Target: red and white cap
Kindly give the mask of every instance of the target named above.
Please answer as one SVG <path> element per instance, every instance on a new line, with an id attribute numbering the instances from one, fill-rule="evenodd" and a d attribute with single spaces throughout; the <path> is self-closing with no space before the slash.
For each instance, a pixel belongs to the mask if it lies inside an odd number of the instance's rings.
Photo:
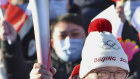
<path id="1" fill-rule="evenodd" d="M 89 34 L 86 39 L 85 42 L 82 52 L 82 60 L 80 65 L 80 69 L 79 74 L 81 79 L 82 78 L 90 72 L 91 70 L 99 68 L 108 66 L 119 67 L 130 72 L 130 70 L 128 64 L 128 60 L 127 56 L 124 51 L 117 39 L 112 35 L 112 26 L 110 22 L 106 19 L 102 18 L 98 18 L 91 22 L 89 26 L 88 33 Z"/>

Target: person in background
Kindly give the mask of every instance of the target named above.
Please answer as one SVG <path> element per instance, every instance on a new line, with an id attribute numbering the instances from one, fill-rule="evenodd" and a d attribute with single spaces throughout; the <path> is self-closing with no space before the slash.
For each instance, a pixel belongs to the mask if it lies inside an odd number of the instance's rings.
<path id="1" fill-rule="evenodd" d="M 128 63 L 128 59 L 127 56 L 124 51 L 117 39 L 112 35 L 112 27 L 110 22 L 106 19 L 102 18 L 97 18 L 99 19 L 96 19 L 90 23 L 88 31 L 88 35 L 85 41 L 85 43 L 82 52 L 82 59 L 79 68 L 79 70 L 75 72 L 76 74 L 72 78 L 70 77 L 69 79 L 127 79 L 128 75 L 130 71 Z M 45 70 L 40 66 L 44 65 L 42 64 L 37 63 L 33 65 L 35 66 L 32 70 L 30 74 L 30 79 L 33 79 L 33 76 L 35 79 L 35 76 L 40 75 L 42 75 L 41 78 L 46 79 L 53 79 L 53 76 L 54 72 Z M 40 70 L 38 69 L 43 70 L 39 72 L 35 70 Z M 36 79 L 39 79 L 39 77 L 37 78 L 36 76 Z M 39 67 L 36 66 L 38 65 Z M 51 74 L 48 74 L 49 73 Z"/>
<path id="2" fill-rule="evenodd" d="M 32 67 L 33 63 L 32 64 L 33 60 L 32 62 L 28 61 L 24 58 L 22 48 L 21 41 L 17 33 L 11 24 L 6 21 L 4 21 L 0 23 L 0 32 L 1 30 L 0 34 L 1 53 L 2 59 L 1 59 L 3 67 L 4 73 L 2 74 L 5 74 L 7 79 L 27 79 L 29 78 L 29 74 L 28 74 L 30 71 Z M 8 43 L 9 37 L 12 43 L 10 44 Z M 27 62 L 29 63 L 26 63 Z"/>
<path id="3" fill-rule="evenodd" d="M 81 59 L 81 53 L 84 43 L 84 41 L 86 37 L 86 33 L 84 28 L 85 26 L 84 27 L 84 22 L 83 18 L 79 15 L 75 14 L 67 14 L 63 15 L 57 18 L 51 25 L 51 45 L 53 49 L 52 49 L 51 53 L 52 61 L 51 59 L 52 65 L 52 66 L 56 68 L 57 70 L 56 74 L 54 76 L 55 79 L 67 79 L 69 76 L 72 70 L 75 65 L 79 64 L 79 63 Z"/>
<path id="4" fill-rule="evenodd" d="M 84 29 L 88 30 L 88 26 L 92 19 L 101 12 L 110 6 L 110 5 L 115 4 L 112 0 L 73 0 L 73 4 L 78 6 L 80 9 L 81 10 L 79 10 L 82 16 L 84 17 L 85 21 L 87 27 Z"/>
<path id="5" fill-rule="evenodd" d="M 69 0 L 49 0 L 49 12 L 50 16 L 49 14 L 50 18 L 50 21 L 53 21 L 55 19 L 59 16 L 64 15 L 62 14 L 68 13 L 68 7 L 67 9 L 68 1 Z"/>
<path id="6" fill-rule="evenodd" d="M 82 17 L 76 14 L 64 14 L 52 22 L 51 27 L 51 47 L 52 45 L 51 54 L 51 60 L 52 66 L 53 66 L 57 69 L 57 73 L 54 76 L 54 78 L 59 79 L 66 79 L 69 77 L 72 70 L 74 66 L 80 63 L 81 57 L 81 53 L 84 43 L 84 41 L 86 37 L 86 33 L 84 29 L 84 22 Z M 4 31 L 3 32 L 0 36 L 1 37 L 5 38 L 1 41 L 1 45 L 4 63 L 4 67 L 6 71 L 6 75 L 8 76 L 8 79 L 28 79 L 29 77 L 29 72 L 27 71 L 30 71 L 32 67 L 35 62 L 34 60 L 30 60 L 30 61 L 25 59 L 22 54 L 25 52 L 23 51 L 22 50 L 22 44 L 17 33 L 16 33 L 14 29 L 10 28 L 11 27 L 12 27 L 9 23 L 5 21 L 5 24 L 0 26 L 1 27 L 0 30 Z M 6 38 L 4 37 L 9 36 L 16 39 L 12 40 L 12 45 L 9 45 L 8 43 L 8 39 Z M 4 28 L 6 29 L 1 29 Z M 18 73 L 18 77 L 17 75 Z M 21 77 L 23 78 L 20 78 Z"/>
<path id="7" fill-rule="evenodd" d="M 123 21 L 124 26 L 123 24 L 122 36 L 122 40 L 130 39 L 131 41 L 135 41 L 138 46 L 140 47 L 139 36 L 138 37 L 138 32 L 133 26 L 131 23 L 130 17 L 131 18 L 132 18 L 132 14 L 133 14 L 137 6 L 140 6 L 137 4 L 140 4 L 140 1 L 133 1 L 129 0 L 131 1 L 126 1 L 125 0 L 124 5 L 120 5 L 120 2 L 116 2 L 116 13 L 117 11 L 119 18 L 120 16 L 122 23 Z M 130 73 L 128 79 L 139 79 L 140 74 L 138 73 L 140 69 L 140 60 L 139 62 L 140 58 L 140 51 L 138 51 L 134 56 L 132 60 L 130 62 L 129 60 Z M 132 1 L 131 7 L 126 7 L 129 6 L 129 2 L 130 4 Z M 131 8 L 129 11 L 128 8 Z M 133 4 L 134 3 L 136 4 Z"/>
<path id="8" fill-rule="evenodd" d="M 4 15 L 4 19 L 12 25 L 16 31 L 17 32 L 22 44 L 22 48 L 23 50 L 21 51 L 24 51 L 23 55 L 26 60 L 35 60 L 36 58 L 36 53 L 35 44 L 34 33 L 33 24 L 31 12 L 27 7 L 28 7 L 29 0 L 8 0 L 7 3 L 7 7 L 4 9 L 3 7 L 4 12 L 5 11 Z"/>
<path id="9" fill-rule="evenodd" d="M 52 21 L 57 18 L 57 17 L 67 13 L 74 13 L 79 14 L 80 12 L 80 10 L 78 6 L 74 4 L 73 5 L 73 0 L 49 0 L 49 11 L 50 17 L 50 21 Z"/>
<path id="10" fill-rule="evenodd" d="M 36 55 L 35 51 L 30 48 L 31 47 L 31 44 L 29 47 L 29 44 L 32 38 L 33 40 L 34 38 L 34 33 L 32 25 L 32 21 L 31 16 L 28 16 L 26 20 L 25 19 L 25 23 L 23 23 L 22 28 L 18 31 L 20 32 L 16 33 L 15 29 L 10 28 L 11 27 L 13 27 L 15 27 L 11 25 L 10 21 L 12 21 L 12 22 L 16 20 L 17 23 L 17 17 L 19 21 L 19 18 L 22 16 L 14 15 L 14 11 L 17 11 L 17 14 L 21 15 L 20 10 L 23 11 L 23 9 L 25 10 L 27 6 L 29 0 L 8 0 L 7 3 L 6 5 L 5 3 L 5 7 L 1 7 L 1 8 L 3 11 L 4 15 L 7 14 L 8 16 L 12 16 L 13 14 L 14 18 L 15 19 L 10 20 L 9 22 L 5 21 L 1 22 L 0 25 L 1 26 L 0 29 L 0 79 L 17 79 L 15 78 L 21 79 L 25 79 L 29 76 L 27 76 L 30 71 L 26 70 L 22 70 L 22 68 L 20 68 L 17 66 L 16 66 L 13 64 L 8 65 L 8 64 L 4 62 L 4 61 L 17 63 L 21 65 L 25 66 L 25 65 L 21 64 L 19 60 L 14 61 L 14 57 L 17 57 L 18 56 L 26 60 L 34 60 L 36 59 Z M 13 55 L 18 54 L 14 51 L 18 51 L 15 49 L 18 48 L 18 45 L 15 44 L 18 42 L 20 42 L 15 39 L 21 40 L 19 41 L 23 44 L 20 45 L 21 47 L 21 49 L 19 48 L 20 51 L 25 51 L 23 52 L 25 53 L 21 52 L 23 54 L 14 56 L 10 54 L 7 56 L 3 55 L 3 53 L 5 53 L 6 51 L 6 53 L 10 51 L 10 52 L 14 52 L 15 54 Z M 5 46 L 6 41 L 5 43 L 6 39 L 7 40 L 6 36 L 8 36 L 8 38 L 15 38 L 10 40 L 12 40 L 11 42 L 12 44 L 10 45 L 7 43 L 6 47 Z M 13 68 L 11 67 L 16 67 L 16 69 L 15 70 L 19 70 L 17 73 L 11 72 L 14 71 L 14 70 L 11 69 L 9 69 L 9 71 L 6 70 L 8 69 L 5 69 L 5 67 L 7 68 L 9 67 Z M 8 12 L 11 10 L 11 5 L 13 8 L 13 6 L 17 8 L 15 9 L 16 8 L 13 9 L 12 7 L 12 12 Z M 9 31 L 4 31 L 8 29 L 12 29 L 12 31 L 10 30 L 10 34 L 9 36 Z M 18 75 L 20 74 L 24 74 L 24 76 Z M 18 23 L 20 26 L 21 21 Z M 10 59 L 9 55 L 10 56 L 11 56 L 11 61 Z M 6 2 L 6 0 L 2 0 L 5 2 Z M 11 73 L 15 75 L 13 75 L 9 74 Z M 7 49 L 3 49 L 4 47 Z M 33 54 L 29 54 L 29 52 L 31 53 Z M 19 78 L 19 76 L 21 77 L 23 78 Z M 32 67 L 31 65 L 30 70 Z M 26 67 L 23 67 L 23 68 L 24 69 Z M 6 26 L 11 26 L 9 27 L 8 27 Z M 17 28 L 19 27 L 17 26 L 16 26 Z M 11 47 L 9 48 L 7 48 L 7 47 Z M 7 17 L 10 18 L 12 17 Z M 13 76 L 16 75 L 18 76 Z M 13 57 L 13 61 L 12 59 Z M 28 68 L 27 65 L 26 66 Z M 17 9 L 19 10 L 16 10 Z M 23 22 L 23 19 L 22 20 Z M 22 46 L 23 45 L 23 48 Z M 33 47 L 33 44 L 32 46 Z"/>

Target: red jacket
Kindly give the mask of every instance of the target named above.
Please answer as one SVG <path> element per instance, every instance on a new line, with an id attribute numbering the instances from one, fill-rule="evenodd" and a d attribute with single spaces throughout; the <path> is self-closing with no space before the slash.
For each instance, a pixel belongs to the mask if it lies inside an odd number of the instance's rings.
<path id="1" fill-rule="evenodd" d="M 79 74 L 80 64 L 79 64 L 75 66 L 69 78 L 70 79 L 79 79 Z"/>

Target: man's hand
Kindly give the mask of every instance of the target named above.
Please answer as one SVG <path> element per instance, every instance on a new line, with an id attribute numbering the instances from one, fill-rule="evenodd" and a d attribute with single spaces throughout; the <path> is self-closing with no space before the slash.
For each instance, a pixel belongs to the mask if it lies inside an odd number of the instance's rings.
<path id="1" fill-rule="evenodd" d="M 46 68 L 47 68 L 46 65 L 38 63 L 35 63 L 31 72 L 30 73 L 30 79 L 53 79 L 53 75 L 56 73 L 56 69 L 52 67 L 51 67 L 50 71 L 47 71 Z"/>
<path id="2" fill-rule="evenodd" d="M 5 41 L 11 40 L 9 41 L 14 42 L 16 40 L 17 36 L 17 34 L 12 25 L 6 21 L 2 21 L 4 22 L 0 22 L 0 39 L 3 40 L 7 40 Z"/>
<path id="3" fill-rule="evenodd" d="M 120 1 L 117 1 L 116 6 L 116 11 L 122 22 L 125 23 L 126 19 L 124 13 L 124 8 Z"/>
<path id="4" fill-rule="evenodd" d="M 29 2 L 29 0 L 13 0 L 10 2 L 14 5 L 23 5 L 25 3 Z"/>

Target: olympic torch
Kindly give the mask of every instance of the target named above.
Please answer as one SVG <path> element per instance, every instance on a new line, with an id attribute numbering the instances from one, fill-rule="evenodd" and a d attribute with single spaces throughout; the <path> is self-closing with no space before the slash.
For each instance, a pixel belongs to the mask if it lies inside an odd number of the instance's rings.
<path id="1" fill-rule="evenodd" d="M 50 62 L 50 37 L 49 22 L 49 7 L 48 0 L 30 0 L 29 4 L 30 6 L 30 8 L 32 12 L 34 27 L 35 39 L 36 43 L 37 57 L 38 63 L 46 64 L 47 66 L 47 70 L 49 70 L 51 65 Z"/>

